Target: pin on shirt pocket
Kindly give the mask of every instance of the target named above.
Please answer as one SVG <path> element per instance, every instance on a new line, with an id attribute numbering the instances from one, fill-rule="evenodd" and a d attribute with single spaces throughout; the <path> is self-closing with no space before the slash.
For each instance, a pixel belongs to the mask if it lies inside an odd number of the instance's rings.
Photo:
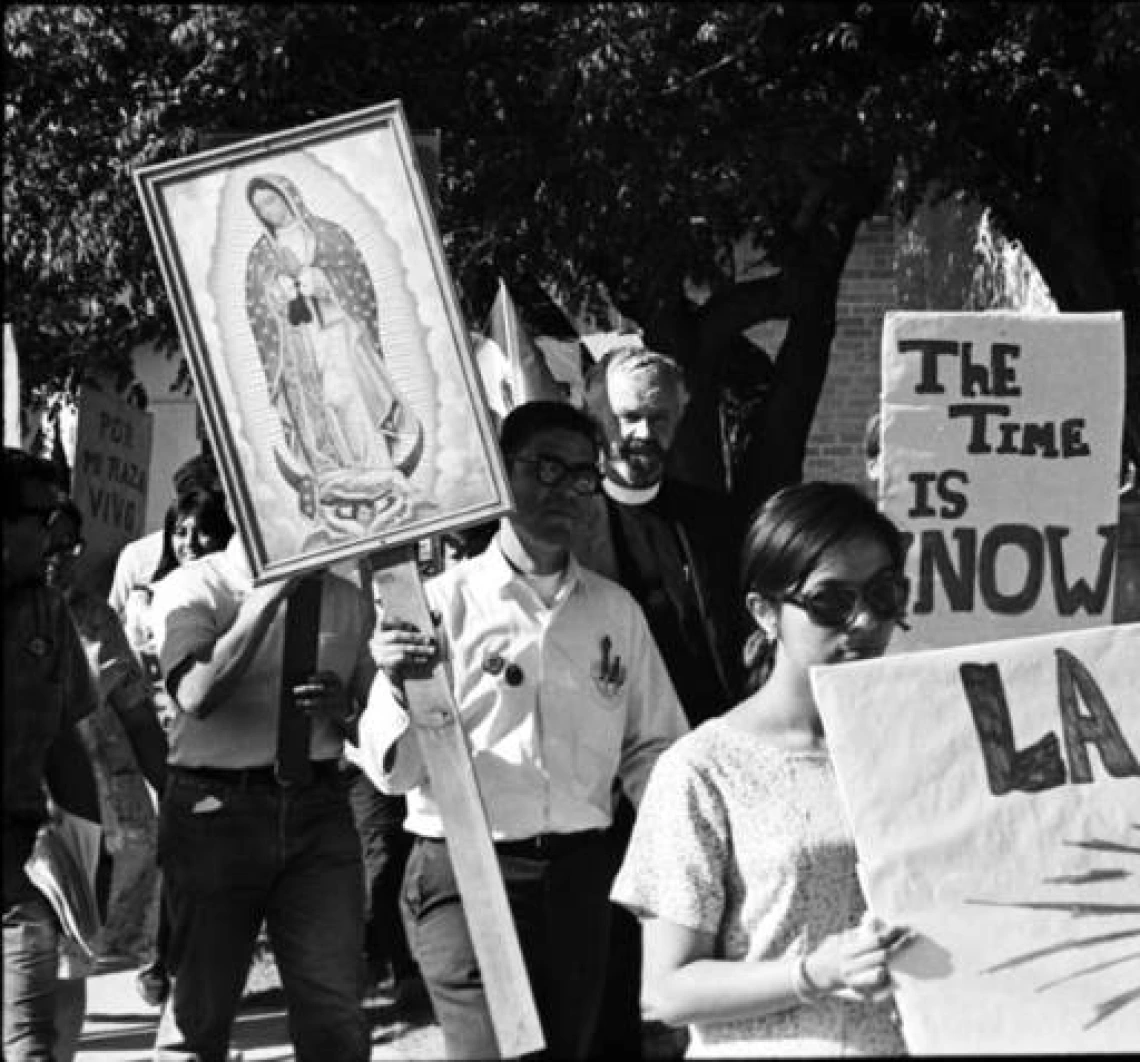
<path id="1" fill-rule="evenodd" d="M 616 698 L 624 686 L 627 675 L 627 670 L 620 654 L 613 653 L 613 640 L 605 634 L 599 641 L 599 657 L 591 666 L 591 676 L 597 689 L 602 696 L 608 699 Z"/>

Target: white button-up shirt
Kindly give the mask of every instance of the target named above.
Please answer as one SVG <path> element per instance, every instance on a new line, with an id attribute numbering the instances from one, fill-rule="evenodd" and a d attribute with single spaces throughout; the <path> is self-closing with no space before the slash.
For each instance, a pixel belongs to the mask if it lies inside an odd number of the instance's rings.
<path id="1" fill-rule="evenodd" d="M 528 580 L 507 563 L 496 538 L 481 555 L 451 568 L 424 585 L 428 603 L 441 619 L 437 634 L 494 841 L 603 828 L 610 825 L 615 778 L 635 804 L 640 800 L 651 769 L 660 753 L 689 727 L 640 607 L 620 585 L 581 567 L 571 558 L 555 603 L 548 608 Z M 422 836 L 443 837 L 443 826 L 419 748 L 398 691 L 380 671 L 360 723 L 359 745 L 353 757 L 379 789 L 389 794 L 408 793 L 407 829 Z"/>
<path id="2" fill-rule="evenodd" d="M 281 606 L 226 701 L 206 718 L 197 718 L 179 710 L 171 723 L 169 763 L 176 766 L 239 769 L 272 765 L 275 759 L 280 705 L 286 608 Z M 175 570 L 155 585 L 153 610 L 157 651 L 164 676 L 184 661 L 210 648 L 232 627 L 242 602 L 253 586 L 252 574 L 238 535 L 234 535 L 225 551 L 213 552 Z M 372 670 L 368 647 L 372 618 L 368 602 L 356 586 L 327 572 L 323 577 L 316 670 L 332 670 L 350 689 L 358 667 Z M 337 760 L 344 745 L 340 732 L 323 713 L 312 714 L 309 758 L 316 760 Z"/>

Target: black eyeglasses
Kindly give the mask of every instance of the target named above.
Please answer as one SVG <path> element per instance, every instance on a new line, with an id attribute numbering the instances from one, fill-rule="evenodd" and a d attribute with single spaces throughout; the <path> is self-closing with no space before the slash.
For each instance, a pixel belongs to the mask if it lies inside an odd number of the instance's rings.
<path id="1" fill-rule="evenodd" d="M 894 621 L 905 630 L 909 628 L 904 619 L 909 593 L 909 582 L 895 570 L 883 570 L 861 586 L 837 580 L 822 581 L 806 593 L 790 592 L 783 595 L 782 600 L 803 609 L 817 626 L 835 629 L 846 629 L 854 622 L 862 605 L 880 622 Z"/>
<path id="2" fill-rule="evenodd" d="M 557 487 L 569 479 L 571 488 L 578 494 L 585 496 L 595 494 L 601 489 L 602 475 L 596 465 L 584 463 L 571 465 L 559 458 L 551 455 L 539 454 L 532 458 L 526 457 L 516 457 L 515 462 L 535 467 L 535 475 L 539 483 L 550 488 Z"/>

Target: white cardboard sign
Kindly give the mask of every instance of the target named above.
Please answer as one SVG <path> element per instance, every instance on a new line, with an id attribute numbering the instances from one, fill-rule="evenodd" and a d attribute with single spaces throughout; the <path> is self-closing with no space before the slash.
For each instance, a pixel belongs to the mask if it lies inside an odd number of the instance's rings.
<path id="1" fill-rule="evenodd" d="M 918 937 L 891 961 L 907 1046 L 912 1053 L 1100 1052 L 1134 1050 L 1140 1045 L 1140 676 L 1140 623 L 887 657 L 878 660 L 813 669 L 812 680 L 859 853 L 861 879 L 871 910 L 884 918 L 914 927 Z"/>
<path id="2" fill-rule="evenodd" d="M 886 315 L 883 334 L 882 457 L 881 506 L 913 538 L 906 569 L 911 582 L 911 631 L 897 636 L 896 650 L 933 648 L 1101 625 L 1111 621 L 1124 389 L 1124 327 L 1120 313 L 1035 316 L 1009 313 L 896 313 Z"/>

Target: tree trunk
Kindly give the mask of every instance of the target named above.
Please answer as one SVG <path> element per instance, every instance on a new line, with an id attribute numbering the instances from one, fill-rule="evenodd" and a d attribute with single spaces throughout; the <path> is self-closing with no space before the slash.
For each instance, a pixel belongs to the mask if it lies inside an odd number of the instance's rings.
<path id="1" fill-rule="evenodd" d="M 681 479 L 724 493 L 727 481 L 720 426 L 721 393 L 725 380 L 728 355 L 744 330 L 766 319 L 789 320 L 787 332 L 777 357 L 770 396 L 746 427 L 749 438 L 732 491 L 742 511 L 749 512 L 781 486 L 800 481 L 808 437 L 826 375 L 835 328 L 839 283 L 860 225 L 883 203 L 889 179 L 885 173 L 866 172 L 821 188 L 820 183 L 805 182 L 804 206 L 778 274 L 722 287 L 700 307 L 684 295 L 684 262 L 658 262 L 644 289 L 630 307 L 632 316 L 644 324 L 646 345 L 675 357 L 686 370 L 691 400 L 670 456 L 670 473 Z"/>
<path id="2" fill-rule="evenodd" d="M 831 212 L 829 224 L 814 224 L 802 242 L 805 254 L 789 263 L 782 276 L 791 310 L 786 334 L 777 356 L 772 383 L 766 400 L 747 434 L 748 441 L 740 461 L 740 473 L 734 492 L 743 511 L 751 513 L 779 488 L 802 481 L 806 446 L 829 365 L 831 344 L 835 336 L 839 285 L 859 228 L 882 203 L 888 185 L 886 176 L 850 182 L 839 210 Z"/>
<path id="3" fill-rule="evenodd" d="M 1140 274 L 1137 269 L 1140 229 L 1137 207 L 1136 174 L 1126 164 L 1119 167 L 1103 167 L 1094 174 L 1081 173 L 1062 184 L 1056 195 L 1011 208 L 1003 206 L 1008 234 L 1021 242 L 1044 278 L 1060 310 L 1068 312 L 1122 311 L 1124 316 L 1126 367 L 1126 404 L 1123 450 L 1140 467 Z"/>

